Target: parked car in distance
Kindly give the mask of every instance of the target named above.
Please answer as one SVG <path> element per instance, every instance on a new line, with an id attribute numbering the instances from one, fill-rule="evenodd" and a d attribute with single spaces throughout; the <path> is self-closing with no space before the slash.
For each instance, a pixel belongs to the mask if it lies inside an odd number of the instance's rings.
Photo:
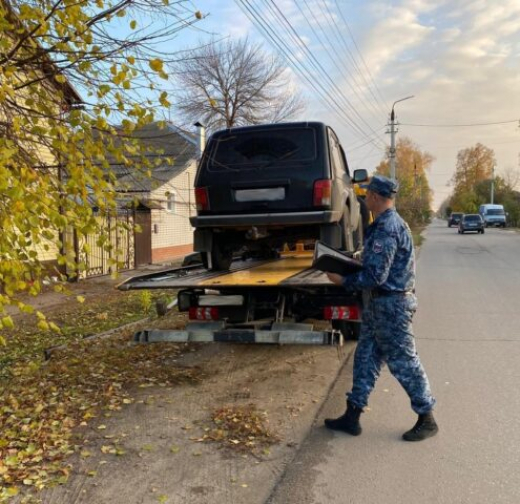
<path id="1" fill-rule="evenodd" d="M 463 215 L 463 213 L 459 213 L 455 212 L 456 213 L 451 213 L 451 214 L 448 220 L 448 227 L 457 226 L 458 226 L 459 223 Z"/>
<path id="2" fill-rule="evenodd" d="M 480 214 L 464 214 L 461 219 L 459 223 L 458 233 L 463 234 L 466 232 L 476 232 L 482 234 L 485 232 L 485 224 Z"/>
<path id="3" fill-rule="evenodd" d="M 190 219 L 194 232 L 194 250 L 200 253 L 206 267 L 215 270 L 228 270 L 235 252 L 244 248 L 252 255 L 270 257 L 286 243 L 294 243 L 300 240 L 319 239 L 334 247 L 353 252 L 362 246 L 363 228 L 360 204 L 354 190 L 354 184 L 367 180 L 367 170 L 357 170 L 351 175 L 344 150 L 334 131 L 323 123 L 315 122 L 298 123 L 272 124 L 234 128 L 218 131 L 211 136 L 200 161 L 195 181 L 196 216 Z"/>

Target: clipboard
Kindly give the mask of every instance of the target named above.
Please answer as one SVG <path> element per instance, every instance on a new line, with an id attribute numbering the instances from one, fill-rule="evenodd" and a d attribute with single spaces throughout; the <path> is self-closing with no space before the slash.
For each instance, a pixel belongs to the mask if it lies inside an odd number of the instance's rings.
<path id="1" fill-rule="evenodd" d="M 362 262 L 349 256 L 342 252 L 327 245 L 321 241 L 317 241 L 315 247 L 312 265 L 313 268 L 326 272 L 336 273 L 343 276 L 360 271 L 363 267 Z"/>

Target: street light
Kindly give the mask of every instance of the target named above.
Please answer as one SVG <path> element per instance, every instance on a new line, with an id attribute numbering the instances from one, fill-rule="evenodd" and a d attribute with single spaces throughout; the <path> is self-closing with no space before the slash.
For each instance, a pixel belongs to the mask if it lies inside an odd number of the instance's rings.
<path id="1" fill-rule="evenodd" d="M 396 132 L 395 125 L 396 125 L 395 120 L 395 115 L 394 108 L 397 103 L 413 98 L 414 98 L 414 95 L 411 95 L 404 98 L 398 100 L 393 103 L 391 111 L 390 120 L 390 132 L 391 136 L 390 157 L 390 178 L 395 181 L 396 180 L 395 157 L 396 150 L 395 147 L 395 136 Z"/>

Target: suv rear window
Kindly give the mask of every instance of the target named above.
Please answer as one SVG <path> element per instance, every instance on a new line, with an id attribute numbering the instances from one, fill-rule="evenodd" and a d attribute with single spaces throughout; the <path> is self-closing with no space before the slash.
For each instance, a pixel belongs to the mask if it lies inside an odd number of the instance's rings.
<path id="1" fill-rule="evenodd" d="M 464 217 L 464 221 L 481 221 L 481 219 L 480 215 L 474 214 L 476 215 L 465 215 Z"/>
<path id="2" fill-rule="evenodd" d="M 315 160 L 317 156 L 316 136 L 313 128 L 281 129 L 267 129 L 262 131 L 246 132 L 231 132 L 214 139 L 215 144 L 211 152 L 208 167 L 208 171 L 224 171 L 228 169 L 236 170 L 255 169 L 278 167 L 304 161 L 306 162 Z"/>

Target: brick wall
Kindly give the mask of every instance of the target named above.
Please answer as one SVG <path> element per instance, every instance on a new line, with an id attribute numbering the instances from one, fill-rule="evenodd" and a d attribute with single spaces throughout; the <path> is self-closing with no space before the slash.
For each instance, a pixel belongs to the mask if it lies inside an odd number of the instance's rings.
<path id="1" fill-rule="evenodd" d="M 193 244 L 186 245 L 182 245 L 174 246 L 152 249 L 152 263 L 161 263 L 168 262 L 172 260 L 177 259 L 186 255 L 193 252 Z"/>

